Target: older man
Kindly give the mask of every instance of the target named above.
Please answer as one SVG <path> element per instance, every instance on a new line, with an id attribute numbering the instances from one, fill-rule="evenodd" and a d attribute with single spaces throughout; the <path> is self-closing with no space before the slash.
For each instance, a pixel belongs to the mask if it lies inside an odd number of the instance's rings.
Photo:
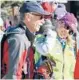
<path id="1" fill-rule="evenodd" d="M 40 25 L 42 25 L 42 24 L 44 20 L 43 21 L 43 16 L 48 15 L 49 15 L 51 14 L 47 12 L 43 10 L 43 9 L 40 4 L 39 4 L 35 2 L 25 2 L 20 9 L 21 17 L 21 22 L 18 26 L 7 30 L 7 32 L 6 32 L 8 37 L 7 38 L 4 42 L 4 44 L 2 46 L 2 53 L 1 51 L 2 57 L 2 65 L 1 63 L 2 67 L 1 65 L 2 72 L 1 75 L 2 73 L 2 78 L 9 79 L 20 79 L 22 78 L 22 74 L 21 74 L 23 69 L 21 69 L 25 67 L 23 66 L 26 65 L 26 74 L 28 75 L 27 78 L 31 78 L 32 80 L 33 76 L 33 71 L 31 71 L 31 73 L 27 74 L 29 73 L 27 72 L 30 72 L 31 67 L 32 69 L 33 64 L 32 61 L 30 66 L 28 69 L 28 67 L 30 63 L 26 62 L 27 60 L 27 55 L 30 54 L 30 49 L 31 43 L 29 39 L 29 34 L 28 36 L 27 31 L 31 34 L 37 31 L 39 31 Z M 32 50 L 31 53 L 33 52 Z M 31 35 L 30 36 L 31 38 Z M 31 74 L 31 77 L 30 75 Z"/>

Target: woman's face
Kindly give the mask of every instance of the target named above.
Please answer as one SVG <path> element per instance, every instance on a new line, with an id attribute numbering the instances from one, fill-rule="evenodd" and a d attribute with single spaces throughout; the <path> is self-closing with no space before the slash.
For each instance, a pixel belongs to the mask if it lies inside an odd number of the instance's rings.
<path id="1" fill-rule="evenodd" d="M 61 23 L 57 28 L 57 33 L 60 38 L 66 39 L 67 38 L 69 34 L 69 30 L 65 28 L 67 27 L 65 25 Z"/>

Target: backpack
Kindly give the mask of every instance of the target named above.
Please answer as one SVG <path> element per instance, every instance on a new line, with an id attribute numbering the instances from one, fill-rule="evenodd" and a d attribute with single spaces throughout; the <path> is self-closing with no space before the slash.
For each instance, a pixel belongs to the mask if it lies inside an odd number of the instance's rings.
<path id="1" fill-rule="evenodd" d="M 53 71 L 53 67 L 57 65 L 56 64 L 55 61 L 50 59 L 47 57 L 42 61 L 42 62 L 38 68 L 36 70 L 34 77 L 36 79 L 48 79 L 53 78 L 54 79 Z M 43 58 L 45 57 L 43 56 L 42 56 Z"/>

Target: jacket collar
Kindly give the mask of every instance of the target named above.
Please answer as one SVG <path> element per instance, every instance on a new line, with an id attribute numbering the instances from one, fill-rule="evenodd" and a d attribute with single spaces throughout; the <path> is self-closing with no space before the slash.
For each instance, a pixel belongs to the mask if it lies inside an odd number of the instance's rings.
<path id="1" fill-rule="evenodd" d="M 30 32 L 26 25 L 24 23 L 20 23 L 22 24 L 19 24 L 19 28 L 20 27 L 24 30 L 26 35 L 29 40 L 29 41 L 33 41 L 35 37 L 35 34 Z"/>

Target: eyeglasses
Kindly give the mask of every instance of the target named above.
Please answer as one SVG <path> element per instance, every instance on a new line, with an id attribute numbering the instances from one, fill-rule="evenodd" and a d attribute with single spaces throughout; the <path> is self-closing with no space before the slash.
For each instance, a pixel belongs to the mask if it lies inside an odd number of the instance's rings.
<path id="1" fill-rule="evenodd" d="M 31 12 L 31 14 L 36 16 L 40 16 L 40 20 L 45 18 L 44 17 L 44 16 L 37 13 L 35 13 Z"/>
<path id="2" fill-rule="evenodd" d="M 66 25 L 64 28 L 68 30 L 69 30 L 69 34 L 71 35 L 74 34 L 73 30 L 68 26 Z"/>
<path id="3" fill-rule="evenodd" d="M 72 30 L 71 29 L 69 26 L 65 25 L 64 28 L 68 30 Z"/>

